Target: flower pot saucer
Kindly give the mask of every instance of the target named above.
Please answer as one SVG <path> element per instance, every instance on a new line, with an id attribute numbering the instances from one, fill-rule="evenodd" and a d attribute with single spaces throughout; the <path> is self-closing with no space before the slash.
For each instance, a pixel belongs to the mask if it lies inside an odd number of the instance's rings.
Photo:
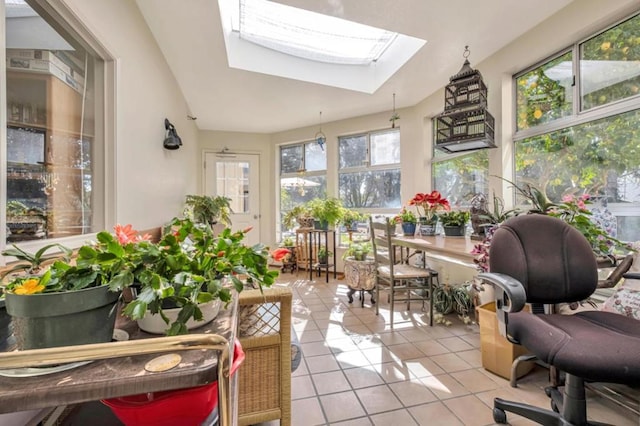
<path id="1" fill-rule="evenodd" d="M 10 369 L 0 370 L 0 376 L 15 378 L 32 377 L 56 373 L 76 368 L 90 363 L 93 361 L 83 361 L 57 365 L 53 366 L 37 367 L 30 367 Z"/>
<path id="2" fill-rule="evenodd" d="M 0 370 L 0 376 L 15 378 L 29 377 L 33 377 L 65 371 L 79 367 L 90 363 L 93 361 L 82 361 L 77 362 L 38 367 L 30 367 L 10 369 Z M 129 339 L 129 335 L 126 331 L 119 329 L 114 329 L 113 337 L 113 341 L 124 341 Z"/>

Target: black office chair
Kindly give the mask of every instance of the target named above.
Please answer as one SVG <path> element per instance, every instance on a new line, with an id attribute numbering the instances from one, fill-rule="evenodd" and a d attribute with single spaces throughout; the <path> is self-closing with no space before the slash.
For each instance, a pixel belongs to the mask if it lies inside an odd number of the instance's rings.
<path id="1" fill-rule="evenodd" d="M 637 320 L 614 313 L 595 311 L 584 312 L 571 315 L 549 314 L 533 314 L 520 311 L 526 303 L 554 304 L 575 302 L 585 299 L 595 291 L 598 281 L 596 260 L 589 243 L 579 231 L 559 219 L 543 215 L 531 214 L 508 219 L 495 233 L 490 250 L 490 273 L 479 274 L 481 278 L 496 287 L 496 304 L 500 330 L 510 341 L 523 345 L 542 361 L 563 371 L 566 375 L 563 394 L 556 388 L 546 388 L 546 394 L 551 397 L 551 411 L 521 403 L 495 398 L 493 416 L 496 423 L 506 423 L 506 411 L 515 413 L 545 425 L 588 425 L 584 381 L 632 384 L 640 384 L 640 324 Z"/>

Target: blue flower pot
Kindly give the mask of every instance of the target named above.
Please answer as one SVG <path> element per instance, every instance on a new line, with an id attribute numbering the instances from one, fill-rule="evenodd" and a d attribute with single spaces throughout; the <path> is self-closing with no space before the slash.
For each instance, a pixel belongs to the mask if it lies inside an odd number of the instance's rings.
<path id="1" fill-rule="evenodd" d="M 402 225 L 403 232 L 405 236 L 411 236 L 415 235 L 416 227 L 416 223 L 407 223 L 403 222 Z"/>

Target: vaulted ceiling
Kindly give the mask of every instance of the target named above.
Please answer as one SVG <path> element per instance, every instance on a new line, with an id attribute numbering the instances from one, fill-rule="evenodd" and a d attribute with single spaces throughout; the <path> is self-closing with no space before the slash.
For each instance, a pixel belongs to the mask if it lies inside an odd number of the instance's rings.
<path id="1" fill-rule="evenodd" d="M 144 17 L 179 84 L 188 104 L 190 114 L 197 117 L 196 125 L 202 130 L 213 130 L 270 133 L 318 124 L 320 110 L 323 123 L 391 110 L 393 93 L 396 93 L 396 108 L 413 106 L 448 83 L 449 77 L 460 69 L 465 44 L 470 46 L 473 67 L 574 0 L 542 0 L 534 1 L 492 0 L 473 1 L 465 0 L 277 0 L 281 3 L 358 22 L 427 40 L 426 44 L 397 72 L 372 95 L 359 92 L 230 68 L 228 64 L 217 0 L 162 1 L 154 0 L 136 0 Z"/>

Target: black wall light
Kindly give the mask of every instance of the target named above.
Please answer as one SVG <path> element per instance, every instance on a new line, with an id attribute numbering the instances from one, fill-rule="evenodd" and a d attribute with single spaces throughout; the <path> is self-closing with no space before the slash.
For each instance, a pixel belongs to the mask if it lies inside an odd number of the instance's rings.
<path id="1" fill-rule="evenodd" d="M 168 119 L 165 118 L 165 123 L 166 135 L 163 144 L 164 148 L 170 150 L 177 150 L 182 144 L 181 138 L 178 135 L 174 125 L 170 123 Z"/>

